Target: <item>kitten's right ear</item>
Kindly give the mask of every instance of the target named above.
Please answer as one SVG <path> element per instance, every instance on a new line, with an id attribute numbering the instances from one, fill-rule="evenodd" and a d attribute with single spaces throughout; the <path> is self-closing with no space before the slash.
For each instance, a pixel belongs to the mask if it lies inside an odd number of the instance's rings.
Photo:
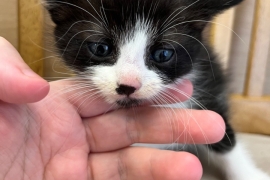
<path id="1" fill-rule="evenodd" d="M 70 12 L 69 13 L 70 9 L 69 5 L 70 7 L 71 2 L 68 1 L 70 0 L 43 0 L 43 3 L 50 14 L 51 18 L 55 24 L 60 24 L 64 22 L 70 17 L 71 13 Z"/>

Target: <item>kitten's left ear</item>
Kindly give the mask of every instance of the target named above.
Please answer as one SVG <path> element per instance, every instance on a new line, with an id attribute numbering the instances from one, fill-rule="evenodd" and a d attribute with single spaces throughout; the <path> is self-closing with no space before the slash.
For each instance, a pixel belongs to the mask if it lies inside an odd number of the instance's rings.
<path id="1" fill-rule="evenodd" d="M 212 18 L 226 10 L 232 7 L 237 5 L 243 1 L 245 0 L 185 0 L 183 1 L 186 7 L 189 7 L 190 11 L 188 12 L 193 12 L 190 14 L 190 18 L 192 18 L 192 20 L 203 20 L 208 21 L 212 20 Z M 204 28 L 207 23 L 203 23 L 203 21 L 202 22 L 198 22 L 196 26 L 199 28 Z"/>
<path id="2" fill-rule="evenodd" d="M 214 16 L 236 5 L 237 5 L 243 1 L 245 0 L 185 0 L 185 2 L 190 4 L 193 3 L 193 4 L 191 7 L 193 6 L 197 8 L 201 11 L 205 13 L 209 12 L 208 13 L 210 16 Z"/>

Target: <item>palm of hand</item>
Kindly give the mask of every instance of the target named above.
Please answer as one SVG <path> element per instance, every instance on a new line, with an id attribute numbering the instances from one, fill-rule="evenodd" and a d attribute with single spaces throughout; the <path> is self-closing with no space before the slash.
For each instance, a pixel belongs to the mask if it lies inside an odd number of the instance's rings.
<path id="1" fill-rule="evenodd" d="M 55 96 L 59 90 L 51 83 L 51 93 L 44 99 L 37 103 L 22 105 L 17 105 L 0 102 L 0 163 L 0 179 L 10 180 L 19 179 L 39 180 L 43 179 L 52 180 L 71 180 L 78 179 L 83 180 L 132 179 L 140 179 L 144 180 L 151 179 L 161 180 L 166 179 L 197 179 L 201 176 L 200 165 L 195 157 L 185 153 L 168 152 L 144 148 L 134 148 L 128 147 L 134 143 L 168 143 L 171 139 L 172 130 L 163 117 L 168 114 L 168 111 L 161 111 L 155 108 L 140 108 L 135 119 L 125 110 L 115 111 L 105 115 L 97 116 L 107 111 L 111 107 L 100 101 L 91 102 L 87 104 L 80 101 L 70 101 L 69 94 Z M 192 142 L 202 143 L 206 141 L 200 134 L 202 125 L 208 127 L 214 123 L 210 120 L 205 119 L 201 125 L 197 127 L 197 122 L 189 122 L 193 128 L 189 140 L 184 136 L 179 136 L 179 141 Z M 222 137 L 219 130 L 211 132 L 211 142 L 215 142 Z M 174 115 L 183 113 L 182 110 L 174 110 L 171 114 L 174 119 L 178 117 Z M 200 118 L 204 112 L 194 111 L 193 115 Z M 175 129 L 175 135 L 180 134 L 179 129 Z M 184 123 L 180 129 L 186 128 Z M 130 112 L 134 114 L 134 109 Z M 158 112 L 161 116 L 156 116 Z M 81 117 L 91 117 L 81 119 Z M 179 122 L 183 121 L 180 117 Z"/>
<path id="2" fill-rule="evenodd" d="M 28 102 L 35 102 L 45 97 L 49 88 L 48 84 L 29 69 L 15 49 L 4 39 L 0 37 L 0 79 L 5 80 L 0 82 L 0 180 L 15 180 L 19 179 L 30 180 L 72 180 L 76 179 L 85 180 L 102 180 L 137 179 L 144 180 L 153 179 L 157 180 L 172 179 L 200 179 L 202 170 L 197 158 L 189 154 L 182 152 L 161 151 L 153 149 L 128 147 L 134 143 L 155 143 L 159 144 L 172 142 L 172 133 L 178 142 L 193 143 L 205 143 L 207 137 L 207 143 L 214 143 L 220 140 L 223 136 L 224 123 L 219 115 L 207 111 L 169 110 L 162 111 L 158 108 L 144 107 L 139 108 L 134 119 L 134 110 L 131 115 L 125 110 L 118 110 L 98 117 L 111 108 L 99 99 L 94 102 L 81 100 L 77 101 L 72 101 L 73 94 L 59 94 L 67 84 L 62 82 L 50 83 L 51 93 L 44 99 L 38 103 L 24 104 Z M 192 94 L 192 85 L 188 82 L 177 87 L 187 94 Z M 200 119 L 200 121 L 188 121 L 183 114 L 192 114 L 193 119 Z M 164 118 L 180 126 L 173 129 Z M 186 100 L 187 96 L 176 95 L 182 100 Z M 182 132 L 186 132 L 190 136 L 182 136 Z M 207 129 L 213 129 L 210 131 L 202 131 Z M 221 128 L 211 128 L 212 126 Z M 17 105 L 13 103 L 22 103 Z"/>
<path id="3" fill-rule="evenodd" d="M 84 125 L 74 106 L 68 103 L 67 104 L 63 98 L 56 98 L 52 101 L 46 101 L 50 96 L 39 103 L 24 105 L 14 105 L 1 103 L 0 108 L 0 116 L 1 128 L 0 143 L 3 147 L 0 152 L 1 154 L 0 158 L 1 166 L 0 179 L 23 179 L 87 179 L 88 171 L 88 156 L 90 149 L 89 145 L 87 142 L 86 133 Z"/>

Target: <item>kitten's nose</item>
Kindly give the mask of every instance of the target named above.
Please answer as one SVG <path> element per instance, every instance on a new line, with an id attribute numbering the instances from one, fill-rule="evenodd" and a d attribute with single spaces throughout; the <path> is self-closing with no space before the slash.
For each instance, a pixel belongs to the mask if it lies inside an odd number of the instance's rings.
<path id="1" fill-rule="evenodd" d="M 136 88 L 131 86 L 125 85 L 120 85 L 118 86 L 120 87 L 116 88 L 116 92 L 120 95 L 125 95 L 129 96 L 135 92 L 136 90 Z"/>

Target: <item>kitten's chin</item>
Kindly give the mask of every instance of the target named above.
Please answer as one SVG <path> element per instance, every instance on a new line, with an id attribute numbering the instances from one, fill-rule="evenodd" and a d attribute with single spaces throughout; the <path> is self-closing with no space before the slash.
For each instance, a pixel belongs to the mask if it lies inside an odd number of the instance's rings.
<path id="1" fill-rule="evenodd" d="M 124 98 L 126 99 L 119 100 L 116 102 L 120 107 L 127 108 L 135 107 L 140 106 L 143 102 L 142 100 L 130 98 Z"/>

